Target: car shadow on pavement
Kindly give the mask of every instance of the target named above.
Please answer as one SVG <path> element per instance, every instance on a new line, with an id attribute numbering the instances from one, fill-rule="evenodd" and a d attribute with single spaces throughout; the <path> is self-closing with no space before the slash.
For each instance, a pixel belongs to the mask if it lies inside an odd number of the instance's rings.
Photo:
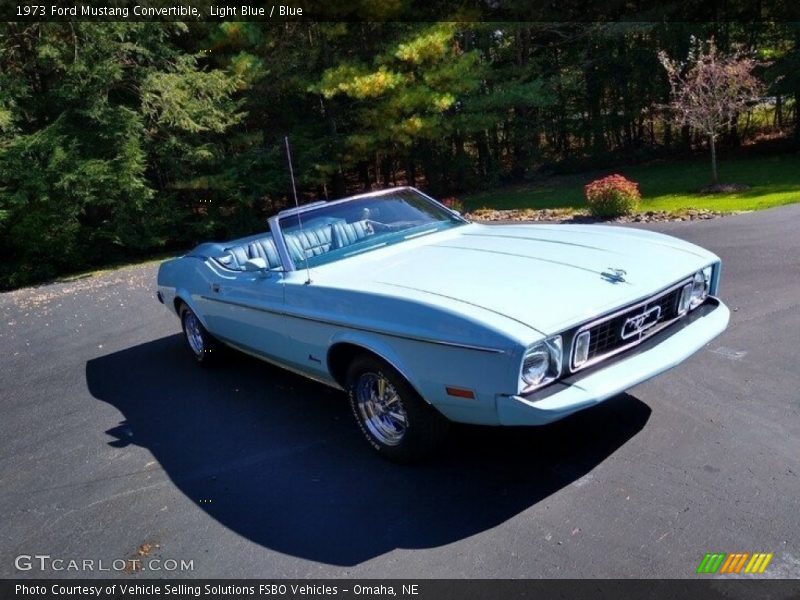
<path id="1" fill-rule="evenodd" d="M 408 468 L 391 464 L 372 453 L 353 422 L 344 394 L 238 353 L 217 369 L 203 369 L 194 364 L 179 335 L 173 335 L 88 361 L 85 374 L 91 395 L 116 407 L 126 419 L 108 430 L 111 446 L 123 447 L 132 444 L 148 448 L 177 487 L 222 525 L 259 544 L 279 552 L 334 565 L 352 566 L 397 548 L 415 549 L 442 546 L 493 528 L 581 478 L 640 431 L 649 418 L 650 408 L 626 393 L 558 423 L 541 428 L 456 427 L 442 451 L 426 463 Z"/>

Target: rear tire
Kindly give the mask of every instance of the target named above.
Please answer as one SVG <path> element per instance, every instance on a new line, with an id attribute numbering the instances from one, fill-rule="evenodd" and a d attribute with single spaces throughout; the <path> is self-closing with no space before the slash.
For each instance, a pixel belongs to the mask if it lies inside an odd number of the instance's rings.
<path id="1" fill-rule="evenodd" d="M 205 328 L 195 313 L 186 305 L 182 304 L 179 311 L 184 338 L 190 351 L 196 362 L 202 366 L 212 366 L 220 361 L 223 348 L 222 344 L 215 339 Z"/>
<path id="2" fill-rule="evenodd" d="M 402 375 L 384 361 L 372 355 L 364 354 L 355 358 L 349 366 L 347 374 L 347 388 L 351 409 L 360 429 L 371 447 L 384 457 L 395 462 L 408 464 L 418 461 L 432 454 L 444 442 L 450 422 L 428 403 L 424 401 Z"/>

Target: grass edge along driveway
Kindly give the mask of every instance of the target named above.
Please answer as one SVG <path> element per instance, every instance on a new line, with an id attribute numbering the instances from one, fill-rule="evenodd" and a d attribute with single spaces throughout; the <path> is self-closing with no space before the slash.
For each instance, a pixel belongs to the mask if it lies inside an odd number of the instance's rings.
<path id="1" fill-rule="evenodd" d="M 583 186 L 593 180 L 616 172 L 638 183 L 642 194 L 639 212 L 664 211 L 678 213 L 691 209 L 704 209 L 721 212 L 758 210 L 800 201 L 800 153 L 772 156 L 722 159 L 720 163 L 720 182 L 750 185 L 749 189 L 738 192 L 715 194 L 701 194 L 699 190 L 709 183 L 710 168 L 707 160 L 698 158 L 682 161 L 658 161 L 644 165 L 626 166 L 571 175 L 555 176 L 540 181 L 468 195 L 462 198 L 466 209 L 472 211 L 482 208 L 502 210 L 519 209 L 556 209 L 577 210 L 585 208 Z"/>

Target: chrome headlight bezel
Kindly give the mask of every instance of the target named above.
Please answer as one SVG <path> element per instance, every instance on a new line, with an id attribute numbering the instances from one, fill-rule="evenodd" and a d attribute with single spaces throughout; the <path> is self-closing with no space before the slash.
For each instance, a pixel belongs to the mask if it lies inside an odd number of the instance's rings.
<path id="1" fill-rule="evenodd" d="M 555 335 L 530 346 L 525 352 L 520 367 L 519 378 L 521 393 L 527 393 L 545 386 L 561 377 L 563 358 L 563 341 L 561 335 Z"/>

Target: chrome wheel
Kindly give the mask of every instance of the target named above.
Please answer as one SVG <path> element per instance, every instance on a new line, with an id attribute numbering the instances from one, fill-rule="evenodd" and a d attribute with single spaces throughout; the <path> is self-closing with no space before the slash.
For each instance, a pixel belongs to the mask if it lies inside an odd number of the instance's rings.
<path id="1" fill-rule="evenodd" d="M 402 401 L 395 388 L 382 373 L 366 372 L 359 376 L 354 387 L 355 398 L 360 415 L 364 424 L 377 441 L 388 446 L 395 446 L 400 444 L 407 429 L 408 417 Z"/>
<path id="2" fill-rule="evenodd" d="M 197 356 L 201 356 L 204 351 L 204 344 L 202 331 L 200 322 L 194 313 L 190 310 L 186 312 L 184 319 L 184 326 L 187 340 L 192 350 Z"/>
<path id="3" fill-rule="evenodd" d="M 406 464 L 413 463 L 427 456 L 437 448 L 444 439 L 448 426 L 448 420 L 423 399 L 405 378 L 392 366 L 379 357 L 366 352 L 352 358 L 348 368 L 344 385 L 348 392 L 350 408 L 365 439 L 371 447 L 384 457 L 394 462 Z"/>

